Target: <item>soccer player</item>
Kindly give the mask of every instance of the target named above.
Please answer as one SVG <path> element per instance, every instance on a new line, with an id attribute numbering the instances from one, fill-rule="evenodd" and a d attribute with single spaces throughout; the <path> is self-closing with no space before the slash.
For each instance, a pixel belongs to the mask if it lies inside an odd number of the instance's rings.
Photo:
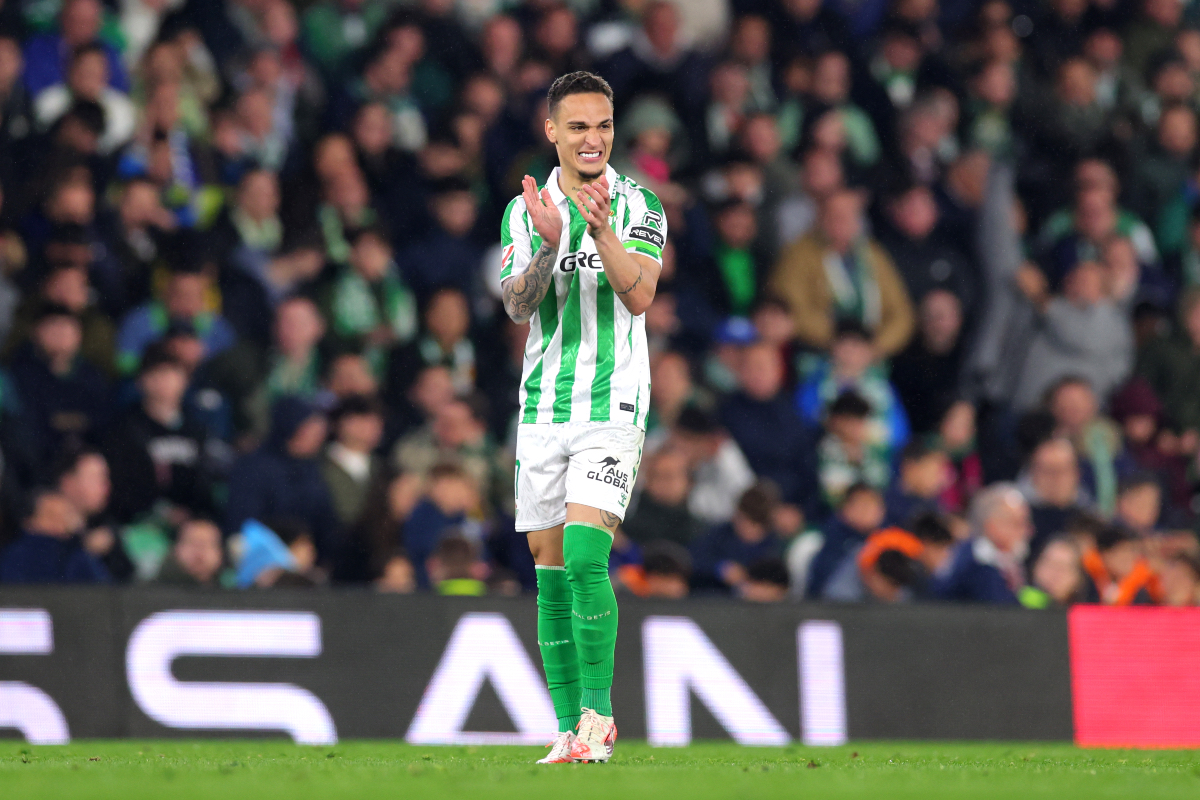
<path id="1" fill-rule="evenodd" d="M 651 388 L 644 316 L 655 295 L 667 225 L 658 197 L 608 166 L 614 136 L 612 90 L 602 77 L 582 71 L 561 76 L 551 85 L 545 133 L 556 148 L 560 164 L 540 189 L 532 177 L 524 176 L 523 193 L 509 204 L 502 223 L 502 286 L 506 312 L 516 323 L 530 322 L 521 384 L 516 460 L 517 530 L 526 532 L 538 574 L 538 637 L 546 675 L 560 730 L 549 755 L 538 763 L 603 762 L 611 757 L 617 733 L 610 700 L 617 626 L 617 604 L 607 571 L 614 530 L 623 519 L 640 460 Z"/>

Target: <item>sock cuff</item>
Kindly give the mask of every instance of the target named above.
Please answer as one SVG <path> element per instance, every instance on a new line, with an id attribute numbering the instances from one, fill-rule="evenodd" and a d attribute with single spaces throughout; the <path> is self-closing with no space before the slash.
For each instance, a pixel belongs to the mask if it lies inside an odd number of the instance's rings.
<path id="1" fill-rule="evenodd" d="M 609 658 L 598 662 L 580 662 L 580 671 L 583 685 L 587 688 L 603 688 L 611 685 L 614 672 L 614 659 Z"/>
<path id="2" fill-rule="evenodd" d="M 574 529 L 580 532 L 587 530 L 592 530 L 604 535 L 611 541 L 613 537 L 613 533 L 607 528 L 601 525 L 588 522 L 577 521 L 566 523 L 564 527 L 564 537 L 566 534 L 567 530 Z"/>
<path id="3" fill-rule="evenodd" d="M 571 599 L 571 593 L 570 584 L 565 567 L 543 569 L 539 567 L 536 571 L 536 579 L 539 597 L 544 595 L 549 599 Z"/>

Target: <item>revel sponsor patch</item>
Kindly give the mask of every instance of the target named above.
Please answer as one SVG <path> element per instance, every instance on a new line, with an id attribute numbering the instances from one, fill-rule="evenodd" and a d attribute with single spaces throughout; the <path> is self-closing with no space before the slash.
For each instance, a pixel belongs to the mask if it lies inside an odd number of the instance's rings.
<path id="1" fill-rule="evenodd" d="M 651 228 L 643 226 L 634 226 L 629 231 L 628 235 L 632 238 L 642 240 L 655 246 L 661 248 L 665 245 L 665 239 L 662 233 Z"/>

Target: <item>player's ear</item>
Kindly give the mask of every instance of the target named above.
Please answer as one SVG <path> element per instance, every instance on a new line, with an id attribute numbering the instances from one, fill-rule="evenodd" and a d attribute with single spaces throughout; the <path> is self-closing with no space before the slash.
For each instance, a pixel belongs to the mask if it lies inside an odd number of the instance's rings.
<path id="1" fill-rule="evenodd" d="M 548 118 L 545 121 L 545 132 L 548 140 L 553 144 L 557 144 L 555 127 L 552 119 Z"/>

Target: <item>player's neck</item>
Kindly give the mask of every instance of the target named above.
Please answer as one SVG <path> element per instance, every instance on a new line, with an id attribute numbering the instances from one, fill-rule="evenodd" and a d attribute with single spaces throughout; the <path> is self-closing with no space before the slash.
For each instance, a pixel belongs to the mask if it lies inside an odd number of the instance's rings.
<path id="1" fill-rule="evenodd" d="M 577 192 L 581 191 L 581 187 L 586 183 L 590 183 L 597 180 L 607 172 L 607 164 L 598 176 L 585 179 L 575 169 L 560 164 L 560 168 L 558 181 L 560 190 L 569 198 L 574 197 Z"/>

